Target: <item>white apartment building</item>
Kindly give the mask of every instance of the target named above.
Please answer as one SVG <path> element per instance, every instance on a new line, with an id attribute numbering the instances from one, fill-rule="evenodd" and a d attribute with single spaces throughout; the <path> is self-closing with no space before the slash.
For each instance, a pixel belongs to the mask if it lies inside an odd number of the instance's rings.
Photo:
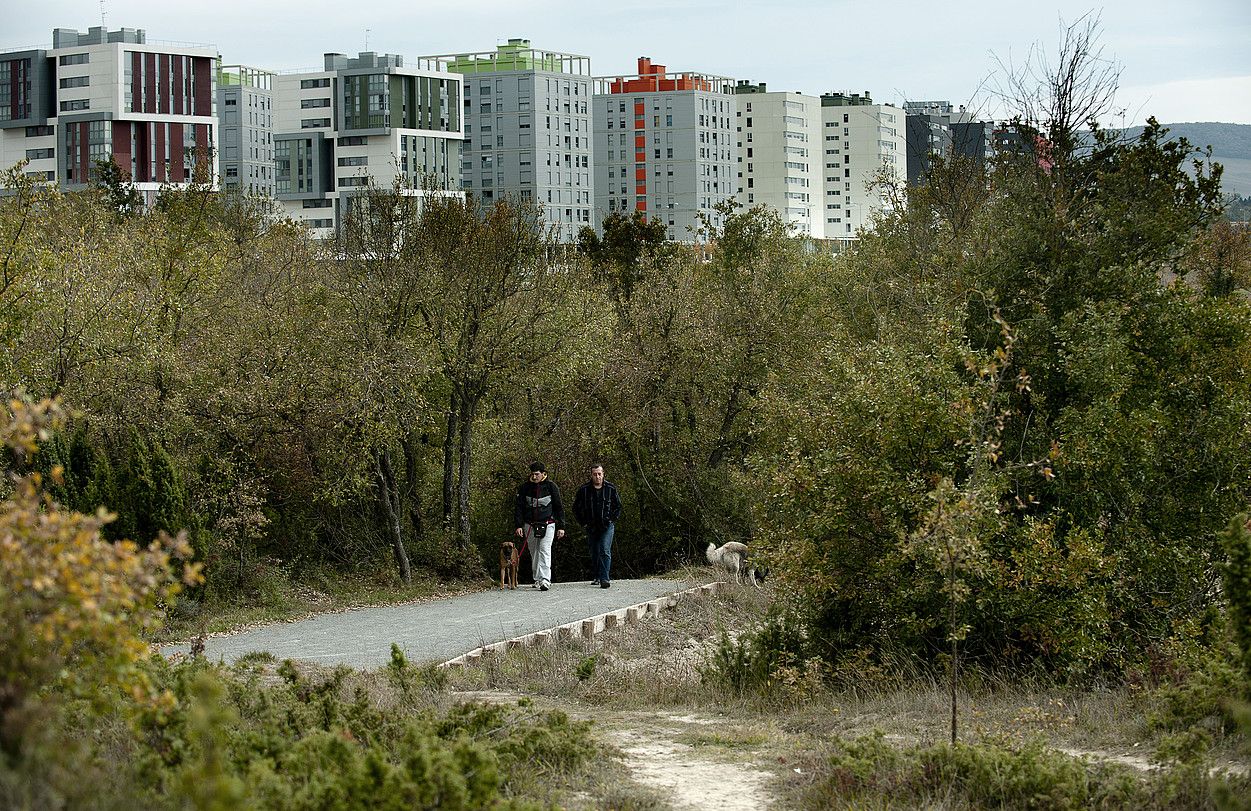
<path id="1" fill-rule="evenodd" d="M 402 56 L 364 52 L 353 58 L 338 53 L 325 54 L 323 70 L 278 74 L 274 81 L 274 151 L 276 196 L 286 214 L 325 238 L 334 234 L 369 185 L 388 188 L 398 179 L 411 194 L 461 193 L 462 76 L 449 72 L 438 59 L 420 59 L 417 67 L 406 67 Z"/>
<path id="2" fill-rule="evenodd" d="M 737 192 L 737 149 L 734 84 L 729 78 L 689 72 L 668 75 L 665 68 L 644 57 L 638 60 L 638 75 L 597 78 L 594 99 L 594 181 L 596 230 L 602 231 L 603 220 L 613 212 L 627 214 L 637 211 L 665 223 L 669 240 L 692 240 L 701 226 L 700 215 L 705 215 L 718 227 L 723 217 L 714 207 L 735 197 Z"/>
<path id="3" fill-rule="evenodd" d="M 91 181 L 98 160 L 114 160 L 150 203 L 161 186 L 187 184 L 199 166 L 206 181 L 215 183 L 217 146 L 216 81 L 218 56 L 214 47 L 148 42 L 142 29 L 107 30 L 96 26 L 84 34 L 72 29 L 54 29 L 52 48 L 10 51 L 0 54 L 0 165 L 10 166 L 22 159 L 30 160 L 25 172 L 42 181 L 55 182 L 68 189 L 81 188 Z"/>
<path id="4" fill-rule="evenodd" d="M 871 220 L 872 213 L 886 208 L 890 202 L 881 187 L 882 179 L 901 187 L 906 183 L 906 119 L 903 109 L 887 104 L 874 104 L 868 92 L 861 94 L 824 93 L 821 98 L 823 169 L 823 202 L 826 239 L 854 239 L 858 229 Z"/>
<path id="5" fill-rule="evenodd" d="M 823 185 L 822 103 L 820 98 L 795 92 L 768 92 L 765 85 L 739 81 L 736 86 L 737 188 L 738 201 L 746 207 L 764 204 L 774 209 L 791 228 L 794 235 L 823 239 L 826 231 Z"/>

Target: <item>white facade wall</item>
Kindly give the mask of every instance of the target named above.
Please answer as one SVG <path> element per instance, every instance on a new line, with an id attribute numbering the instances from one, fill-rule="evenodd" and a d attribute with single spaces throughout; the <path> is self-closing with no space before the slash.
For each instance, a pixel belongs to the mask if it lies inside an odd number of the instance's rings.
<path id="1" fill-rule="evenodd" d="M 893 105 L 875 104 L 828 105 L 821 107 L 823 156 L 825 237 L 831 239 L 853 239 L 858 229 L 871 221 L 873 212 L 885 209 L 890 204 L 880 185 L 884 173 L 887 181 L 902 187 L 906 182 L 906 120 L 904 110 Z"/>
<path id="2" fill-rule="evenodd" d="M 791 228 L 794 235 L 824 238 L 826 218 L 824 212 L 822 119 L 820 98 L 795 92 L 743 92 L 737 92 L 738 202 L 746 207 L 764 204 L 774 209 Z"/>

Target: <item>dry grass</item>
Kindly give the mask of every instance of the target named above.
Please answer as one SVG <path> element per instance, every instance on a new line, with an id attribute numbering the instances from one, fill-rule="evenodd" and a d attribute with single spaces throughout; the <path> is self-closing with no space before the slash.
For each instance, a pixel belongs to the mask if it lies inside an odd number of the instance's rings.
<path id="1" fill-rule="evenodd" d="M 920 675 L 900 676 L 866 667 L 863 680 L 845 679 L 841 690 L 808 680 L 778 684 L 768 693 L 733 694 L 708 685 L 701 674 L 722 635 L 736 636 L 761 621 L 770 603 L 770 589 L 729 588 L 717 596 L 686 599 L 660 617 L 606 632 L 589 641 L 575 640 L 511 651 L 450 674 L 449 689 L 529 696 L 595 722 L 605 737 L 647 728 L 692 751 L 702 760 L 761 767 L 775 775 L 770 790 L 778 808 L 802 806 L 805 789 L 823 766 L 832 738 L 853 739 L 879 731 L 899 747 L 931 745 L 949 739 L 950 707 L 946 685 Z M 992 742 L 1014 746 L 1041 739 L 1049 748 L 1145 766 L 1163 736 L 1146 723 L 1153 706 L 1148 696 L 1128 688 L 1077 689 L 1023 681 L 1008 681 L 998 674 L 970 673 L 969 686 L 959 696 L 960 738 L 966 742 Z M 636 795 L 628 779 L 608 782 L 594 791 L 592 807 L 655 808 L 653 794 Z M 1217 738 L 1212 755 L 1224 763 L 1246 763 L 1243 737 Z M 944 798 L 933 798 L 932 808 L 955 808 Z M 620 804 L 607 804 L 610 793 Z"/>

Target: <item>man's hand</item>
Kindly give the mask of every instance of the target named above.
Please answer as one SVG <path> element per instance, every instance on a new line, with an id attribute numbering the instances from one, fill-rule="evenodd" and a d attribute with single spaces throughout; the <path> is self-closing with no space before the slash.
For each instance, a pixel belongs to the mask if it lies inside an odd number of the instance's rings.
<path id="1" fill-rule="evenodd" d="M 515 534 L 518 538 L 523 536 L 523 528 L 519 527 L 515 529 Z"/>
<path id="2" fill-rule="evenodd" d="M 565 530 L 561 529 L 559 529 L 556 533 L 556 538 L 559 539 L 563 538 L 565 535 Z"/>

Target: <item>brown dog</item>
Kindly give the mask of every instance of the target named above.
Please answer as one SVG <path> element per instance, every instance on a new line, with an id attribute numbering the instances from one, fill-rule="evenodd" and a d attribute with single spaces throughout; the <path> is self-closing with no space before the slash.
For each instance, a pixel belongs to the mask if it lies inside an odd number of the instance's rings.
<path id="1" fill-rule="evenodd" d="M 503 541 L 500 547 L 500 577 L 501 589 L 508 588 L 517 589 L 518 585 L 519 552 L 512 541 Z"/>

